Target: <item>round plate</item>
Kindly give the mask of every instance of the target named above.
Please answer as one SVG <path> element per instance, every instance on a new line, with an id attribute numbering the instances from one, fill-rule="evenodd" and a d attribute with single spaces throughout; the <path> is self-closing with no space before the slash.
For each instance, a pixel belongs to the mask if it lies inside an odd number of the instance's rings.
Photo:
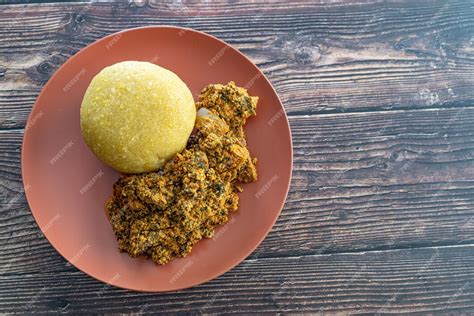
<path id="1" fill-rule="evenodd" d="M 83 49 L 61 66 L 44 87 L 33 108 L 26 126 L 22 149 L 22 175 L 27 200 L 37 223 L 49 241 L 63 257 L 80 270 L 101 281 L 123 288 L 144 291 L 169 291 L 185 288 L 205 282 L 224 273 L 246 258 L 263 240 L 277 219 L 285 201 L 290 183 L 292 164 L 292 146 L 289 125 L 282 104 L 270 83 L 259 69 L 239 51 L 212 36 L 193 30 L 175 27 L 145 27 L 118 32 L 101 39 Z M 113 231 L 104 211 L 104 205 L 119 174 L 99 161 L 85 145 L 80 132 L 80 104 L 91 79 L 104 67 L 125 60 L 150 61 L 175 72 L 188 86 L 196 97 L 207 84 L 234 81 L 240 86 L 246 87 L 251 95 L 260 96 L 256 117 L 249 119 L 245 128 L 251 153 L 258 158 L 258 181 L 244 185 L 244 192 L 240 194 L 240 208 L 231 217 L 228 223 L 218 228 L 213 239 L 199 241 L 187 257 L 172 260 L 168 265 L 160 266 L 143 258 L 130 258 L 128 254 L 119 252 Z"/>

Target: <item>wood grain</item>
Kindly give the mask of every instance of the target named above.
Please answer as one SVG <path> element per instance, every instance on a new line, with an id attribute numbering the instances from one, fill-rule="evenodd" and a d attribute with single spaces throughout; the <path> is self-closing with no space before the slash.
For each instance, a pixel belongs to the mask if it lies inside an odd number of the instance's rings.
<path id="1" fill-rule="evenodd" d="M 470 1 L 337 1 L 221 1 L 212 3 L 156 1 L 122 1 L 118 3 L 68 3 L 0 5 L 0 312 L 31 313 L 77 312 L 190 313 L 253 312 L 372 313 L 420 313 L 471 312 L 474 308 L 474 124 L 474 56 L 472 36 L 474 29 L 474 7 Z M 244 52 L 264 71 L 277 90 L 290 117 L 294 148 L 294 169 L 291 188 L 284 210 L 270 234 L 252 255 L 228 273 L 206 284 L 176 293 L 146 294 L 113 288 L 88 277 L 71 266 L 51 247 L 34 222 L 22 192 L 20 160 L 21 142 L 27 116 L 41 88 L 61 64 L 86 45 L 106 35 L 130 27 L 165 24 L 191 27 L 217 36 Z M 19 2 L 15 0 L 0 0 L 0 4 Z"/>
<path id="2" fill-rule="evenodd" d="M 328 253 L 473 243 L 474 221 L 474 108 L 465 108 L 342 114 L 290 117 L 294 142 L 294 173 L 289 196 L 282 214 L 273 230 L 260 247 L 258 253 L 251 256 L 260 258 Z M 44 256 L 53 249 L 41 235 L 22 196 L 19 163 L 19 149 L 22 135 L 21 131 L 4 131 L 0 156 L 0 169 L 3 201 L 11 201 L 9 213 L 1 213 L 0 222 L 4 229 L 0 236 L 6 243 L 0 243 L 0 266 L 13 262 L 5 271 L 11 272 L 69 271 L 70 269 L 59 256 Z"/>
<path id="3" fill-rule="evenodd" d="M 396 3 L 362 2 L 344 6 L 339 2 L 320 4 L 301 2 L 282 4 L 239 3 L 230 7 L 225 2 L 214 6 L 186 2 L 182 5 L 152 1 L 141 7 L 119 3 L 29 5 L 25 12 L 25 6 L 0 6 L 0 128 L 23 128 L 30 109 L 42 86 L 62 63 L 84 46 L 108 34 L 127 28 L 148 25 L 176 25 L 190 27 L 215 35 L 230 43 L 250 57 L 267 75 L 279 93 L 290 115 L 300 114 L 366 111 L 413 108 L 453 107 L 473 104 L 474 94 L 472 88 L 474 65 L 471 34 L 474 29 L 474 9 L 469 1 L 427 1 L 413 5 Z"/>
<path id="4" fill-rule="evenodd" d="M 67 312 L 76 313 L 91 310 L 102 313 L 184 313 L 188 314 L 217 313 L 228 311 L 243 313 L 265 312 L 269 313 L 282 312 L 357 313 L 419 313 L 470 312 L 474 307 L 474 287 L 473 283 L 474 271 L 473 246 L 416 249 L 350 254 L 342 254 L 248 260 L 217 279 L 203 285 L 175 293 L 157 294 L 147 294 L 128 291 L 110 287 L 79 272 L 48 273 L 0 276 L 0 310 L 19 313 L 44 313 Z"/>

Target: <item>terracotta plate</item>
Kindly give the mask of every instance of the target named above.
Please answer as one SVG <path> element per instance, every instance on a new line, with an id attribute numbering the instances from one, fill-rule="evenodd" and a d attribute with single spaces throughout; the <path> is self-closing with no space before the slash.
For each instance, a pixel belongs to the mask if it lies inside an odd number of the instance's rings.
<path id="1" fill-rule="evenodd" d="M 292 146 L 289 125 L 282 104 L 270 83 L 256 66 L 240 52 L 212 36 L 192 30 L 174 27 L 147 27 L 123 31 L 106 37 L 88 46 L 69 59 L 53 76 L 43 89 L 28 119 L 22 149 L 22 174 L 27 199 L 35 219 L 46 237 L 62 256 L 79 269 L 97 279 L 119 287 L 143 291 L 167 291 L 181 289 L 202 283 L 221 275 L 246 258 L 261 242 L 273 226 L 284 204 L 290 183 L 292 164 Z M 214 238 L 199 242 L 186 258 L 176 259 L 162 267 L 142 258 L 134 259 L 118 251 L 114 234 L 103 209 L 104 203 L 111 193 L 113 184 L 120 174 L 99 161 L 86 146 L 80 134 L 79 115 L 80 105 L 85 91 L 90 81 L 102 68 L 124 60 L 150 61 L 173 71 L 180 76 L 196 96 L 208 84 L 235 81 L 237 85 L 247 87 L 250 94 L 260 96 L 256 117 L 249 120 L 246 129 L 250 151 L 258 159 L 259 181 L 244 186 L 239 209 L 226 224 L 218 228 Z"/>

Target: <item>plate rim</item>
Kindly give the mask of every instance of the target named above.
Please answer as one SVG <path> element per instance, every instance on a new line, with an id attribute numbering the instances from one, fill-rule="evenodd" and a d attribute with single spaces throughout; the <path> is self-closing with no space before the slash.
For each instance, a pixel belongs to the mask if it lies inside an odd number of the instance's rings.
<path id="1" fill-rule="evenodd" d="M 21 175 L 23 192 L 30 212 L 35 220 L 36 225 L 51 246 L 71 265 L 88 276 L 105 284 L 113 286 L 117 288 L 139 292 L 150 293 L 166 293 L 175 292 L 204 284 L 221 276 L 234 268 L 241 263 L 258 248 L 273 228 L 276 222 L 280 216 L 286 202 L 291 184 L 293 169 L 293 142 L 291 128 L 285 108 L 277 92 L 263 71 L 248 57 L 230 44 L 210 34 L 197 30 L 191 28 L 171 25 L 150 25 L 121 30 L 102 37 L 85 46 L 71 56 L 55 70 L 53 74 L 42 88 L 35 101 L 31 109 L 25 124 L 21 148 Z M 91 47 L 97 45 L 101 42 L 119 35 L 125 33 L 137 31 L 144 29 L 167 29 L 197 33 L 201 35 L 215 40 L 228 47 L 249 62 L 253 67 L 267 82 L 279 102 L 289 134 L 290 160 L 290 167 L 288 173 L 288 181 L 281 205 L 277 208 L 279 209 L 271 224 L 264 234 L 260 237 L 257 243 L 235 261 L 230 264 L 226 264 L 223 268 L 217 270 L 209 277 L 197 282 L 192 282 L 187 285 L 163 290 L 152 289 L 148 289 L 137 287 L 128 287 L 112 283 L 110 280 L 103 279 L 88 272 L 82 269 L 72 262 L 54 245 L 40 226 L 28 197 L 28 189 L 25 183 L 25 140 L 28 136 L 28 124 L 32 118 L 33 113 L 44 92 L 52 82 L 56 79 L 58 72 Z"/>

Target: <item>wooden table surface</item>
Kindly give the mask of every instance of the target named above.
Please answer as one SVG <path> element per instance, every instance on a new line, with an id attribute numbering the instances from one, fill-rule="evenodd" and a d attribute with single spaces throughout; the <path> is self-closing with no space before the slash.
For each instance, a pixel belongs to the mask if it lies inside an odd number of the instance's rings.
<path id="1" fill-rule="evenodd" d="M 231 1 L 203 4 L 144 1 L 112 3 L 42 3 L 14 4 L 0 0 L 0 79 L 0 312 L 131 312 L 135 313 L 168 312 L 195 313 L 308 312 L 321 313 L 474 312 L 474 3 L 470 1 L 377 1 L 365 0 L 316 2 L 300 1 L 266 3 Z M 262 69 L 279 93 L 289 117 L 294 143 L 294 171 L 289 196 L 279 219 L 270 234 L 252 255 L 226 274 L 203 285 L 174 293 L 146 294 L 110 287 L 86 275 L 67 263 L 44 238 L 33 218 L 23 195 L 20 162 L 21 143 L 27 117 L 42 87 L 61 64 L 86 45 L 110 33 L 138 26 L 163 24 L 191 27 L 217 36 L 242 51 Z"/>

